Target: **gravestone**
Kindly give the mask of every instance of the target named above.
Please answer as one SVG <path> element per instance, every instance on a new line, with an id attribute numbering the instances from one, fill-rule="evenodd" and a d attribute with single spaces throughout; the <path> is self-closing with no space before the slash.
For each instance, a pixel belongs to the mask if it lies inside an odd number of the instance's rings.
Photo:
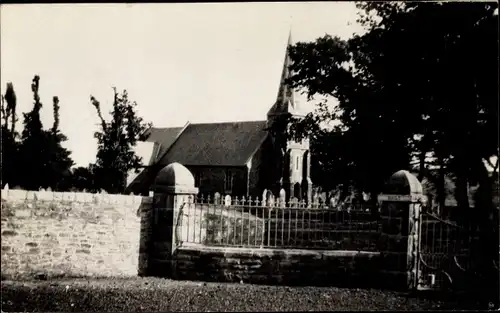
<path id="1" fill-rule="evenodd" d="M 280 205 L 281 207 L 285 207 L 286 205 L 286 192 L 283 188 L 280 190 L 279 199 Z"/>
<path id="2" fill-rule="evenodd" d="M 221 194 L 219 192 L 215 192 L 214 197 L 214 204 L 216 205 L 220 205 L 221 203 L 222 197 L 221 199 Z"/>
<path id="3" fill-rule="evenodd" d="M 272 207 L 276 206 L 275 205 L 275 197 L 273 193 L 269 191 L 267 200 L 267 206 Z"/>
<path id="4" fill-rule="evenodd" d="M 231 206 L 231 197 L 230 195 L 226 195 L 224 200 L 224 204 L 226 207 Z"/>

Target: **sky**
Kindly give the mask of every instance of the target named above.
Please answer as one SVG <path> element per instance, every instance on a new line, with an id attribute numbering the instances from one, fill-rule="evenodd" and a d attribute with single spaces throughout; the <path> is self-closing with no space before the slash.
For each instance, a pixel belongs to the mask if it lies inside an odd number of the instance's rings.
<path id="1" fill-rule="evenodd" d="M 40 95 L 43 106 L 41 116 L 45 128 L 52 127 L 52 96 L 58 96 L 60 100 L 60 129 L 70 139 L 62 145 L 70 150 L 77 166 L 85 166 L 94 161 L 97 147 L 93 134 L 98 128 L 98 119 L 95 109 L 90 102 L 90 94 L 100 100 L 105 119 L 109 119 L 113 96 L 113 85 L 120 91 L 126 88 L 130 99 L 138 102 L 138 114 L 157 127 L 183 126 L 187 123 L 262 120 L 276 99 L 288 35 L 291 28 L 294 41 L 312 41 L 326 33 L 346 39 L 363 30 L 356 22 L 356 10 L 354 2 L 295 2 L 290 3 L 240 3 L 112 4 L 20 4 L 2 5 L 0 10 L 0 38 L 1 90 L 3 95 L 7 82 L 12 82 L 18 99 L 17 110 L 21 131 L 22 112 L 29 112 L 33 106 L 31 82 L 34 75 L 40 75 Z"/>

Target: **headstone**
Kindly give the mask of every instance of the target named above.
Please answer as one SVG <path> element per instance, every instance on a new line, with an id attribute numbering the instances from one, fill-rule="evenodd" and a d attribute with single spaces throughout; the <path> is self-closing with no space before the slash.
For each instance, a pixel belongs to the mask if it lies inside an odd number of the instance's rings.
<path id="1" fill-rule="evenodd" d="M 323 198 L 324 197 L 319 196 L 321 197 L 318 197 L 318 204 L 319 204 L 318 208 L 323 208 L 324 204 L 325 206 L 325 202 Z"/>
<path id="2" fill-rule="evenodd" d="M 313 204 L 315 205 L 319 205 L 320 203 L 320 197 L 318 193 L 316 191 L 313 196 Z"/>
<path id="3" fill-rule="evenodd" d="M 227 206 L 231 206 L 231 199 L 230 195 L 226 195 L 224 201 L 224 205 Z"/>
<path id="4" fill-rule="evenodd" d="M 214 197 L 214 204 L 219 205 L 221 204 L 221 194 L 219 192 L 215 192 Z"/>
<path id="5" fill-rule="evenodd" d="M 286 193 L 284 189 L 282 188 L 280 191 L 279 198 L 279 202 L 281 207 L 285 207 L 286 205 Z"/>
<path id="6" fill-rule="evenodd" d="M 265 188 L 262 194 L 262 196 L 263 206 L 267 205 L 268 194 L 268 190 L 266 189 Z"/>
<path id="7" fill-rule="evenodd" d="M 280 191 L 279 195 L 280 201 L 285 201 L 286 199 L 286 191 L 282 188 Z"/>
<path id="8" fill-rule="evenodd" d="M 330 198 L 330 203 L 329 203 L 331 208 L 333 208 L 337 207 L 339 203 L 339 199 L 337 195 L 334 196 Z"/>
<path id="9" fill-rule="evenodd" d="M 266 205 L 270 207 L 274 207 L 275 205 L 275 198 L 272 192 L 269 192 L 268 194 L 268 198 L 266 200 Z"/>

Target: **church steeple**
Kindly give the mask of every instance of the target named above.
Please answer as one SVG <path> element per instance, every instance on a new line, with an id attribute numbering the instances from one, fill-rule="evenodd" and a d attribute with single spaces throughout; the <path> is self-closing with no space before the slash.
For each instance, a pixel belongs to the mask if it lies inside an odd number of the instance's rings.
<path id="1" fill-rule="evenodd" d="M 302 116 L 304 115 L 301 111 L 300 95 L 297 91 L 290 87 L 284 82 L 291 76 L 290 67 L 292 63 L 289 53 L 289 49 L 294 43 L 292 37 L 292 31 L 290 27 L 287 43 L 280 82 L 278 90 L 277 98 L 274 104 L 271 108 L 268 113 L 268 118 L 279 115 L 284 114 L 291 114 L 294 116 Z"/>
<path id="2" fill-rule="evenodd" d="M 311 203 L 312 191 L 312 183 L 310 177 L 310 147 L 308 138 L 298 141 L 285 137 L 287 130 L 286 119 L 284 119 L 285 125 L 275 122 L 280 120 L 281 116 L 304 117 L 305 115 L 302 110 L 300 101 L 301 97 L 300 93 L 287 85 L 286 80 L 291 77 L 290 68 L 292 61 L 289 54 L 290 46 L 294 45 L 291 29 L 288 37 L 281 77 L 277 98 L 274 104 L 268 112 L 267 117 L 274 151 L 272 155 L 276 155 L 276 159 L 275 164 L 279 165 L 277 176 L 274 185 L 280 187 L 274 191 L 279 192 L 282 187 L 285 190 L 287 199 L 295 198 L 307 200 L 307 203 Z"/>

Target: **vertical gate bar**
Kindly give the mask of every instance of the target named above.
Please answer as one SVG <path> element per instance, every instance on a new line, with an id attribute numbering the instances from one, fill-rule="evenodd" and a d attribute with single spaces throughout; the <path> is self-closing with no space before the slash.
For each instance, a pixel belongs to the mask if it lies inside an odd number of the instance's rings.
<path id="1" fill-rule="evenodd" d="M 218 218 L 216 208 L 216 207 L 214 204 L 213 206 L 209 203 L 207 203 L 207 210 L 210 210 L 211 207 L 213 210 L 213 232 L 214 236 L 213 237 L 214 243 L 215 245 L 216 241 L 218 230 L 217 220 Z"/>
<path id="2" fill-rule="evenodd" d="M 285 213 L 286 207 L 284 208 L 282 208 L 282 213 L 281 230 L 281 240 L 280 245 L 283 245 L 284 239 L 284 231 L 285 217 Z"/>
<path id="3" fill-rule="evenodd" d="M 324 216 L 325 211 L 324 211 L 325 209 L 323 208 L 320 214 L 320 218 L 318 218 L 320 225 L 319 224 L 320 232 L 320 245 L 323 241 L 324 242 L 324 224 L 325 214 Z"/>
<path id="4" fill-rule="evenodd" d="M 231 241 L 231 237 L 232 225 L 234 224 L 234 220 L 231 219 L 231 214 L 233 211 L 231 206 L 229 207 L 227 207 L 226 212 L 228 224 L 227 225 L 227 229 L 225 233 L 225 240 L 226 244 L 231 245 L 232 245 Z"/>
<path id="5" fill-rule="evenodd" d="M 190 210 L 190 206 L 188 201 L 187 205 L 188 207 L 186 211 L 188 212 L 182 214 L 185 215 L 183 216 L 187 215 L 187 219 L 186 222 L 187 226 L 186 233 L 186 241 L 189 242 L 190 234 L 189 230 L 190 230 L 189 224 Z M 186 206 L 186 201 L 183 199 L 184 202 L 183 205 Z M 185 226 L 183 224 L 182 222 L 181 227 Z"/>
<path id="6" fill-rule="evenodd" d="M 242 206 L 240 206 L 241 220 L 240 240 L 240 245 L 243 246 L 244 242 L 243 237 L 244 239 L 244 230 L 245 224 L 244 207 Z"/>
<path id="7" fill-rule="evenodd" d="M 191 220 L 192 218 L 193 227 L 192 225 L 193 231 L 193 240 L 192 242 L 196 243 L 196 228 L 197 230 L 196 223 L 197 219 L 196 218 L 196 208 L 194 204 L 193 202 L 192 204 L 190 197 L 188 199 L 189 204 L 192 208 L 190 214 L 191 215 L 192 213 L 193 217 L 188 220 Z"/>
<path id="8" fill-rule="evenodd" d="M 270 246 L 271 238 L 271 215 L 272 207 L 269 207 L 268 210 L 268 227 L 267 236 L 268 234 L 267 242 L 267 246 Z"/>
<path id="9" fill-rule="evenodd" d="M 350 207 L 348 214 L 348 221 L 349 229 L 350 243 L 352 244 L 353 241 L 355 236 L 353 235 L 355 234 L 357 225 L 356 224 L 354 218 L 354 205 Z"/>
<path id="10" fill-rule="evenodd" d="M 416 245 L 417 249 L 416 254 L 416 261 L 415 259 L 417 272 L 416 283 L 417 289 L 421 286 L 422 274 L 420 268 L 421 267 L 420 260 L 421 246 L 422 238 L 423 218 L 423 208 L 421 205 L 420 210 L 418 217 L 418 222 L 417 239 L 418 241 Z"/>
<path id="11" fill-rule="evenodd" d="M 266 235 L 266 218 L 264 209 L 263 204 L 261 208 L 262 216 L 262 238 L 260 243 L 261 247 L 264 246 L 264 238 Z"/>
<path id="12" fill-rule="evenodd" d="M 297 231 L 299 215 L 299 209 L 297 209 L 296 211 L 295 209 L 295 234 L 293 240 L 294 244 L 297 245 L 297 238 L 298 240 Z M 302 206 L 300 209 L 301 210 L 302 210 Z"/>
<path id="13" fill-rule="evenodd" d="M 331 212 L 332 214 L 331 210 L 333 210 L 333 208 L 330 210 L 328 210 L 327 215 L 327 221 L 325 221 L 326 227 L 325 225 L 326 229 L 325 230 L 327 234 L 326 237 L 326 239 L 327 247 L 324 248 L 330 249 L 329 244 L 331 241 Z"/>
<path id="14" fill-rule="evenodd" d="M 255 231 L 254 246 L 257 246 L 257 234 L 260 234 L 259 227 L 260 226 L 259 219 L 259 204 L 258 200 L 259 200 L 258 198 L 256 203 L 255 210 Z"/>
<path id="15" fill-rule="evenodd" d="M 254 246 L 257 246 L 257 237 L 258 233 L 261 233 L 258 230 L 259 226 L 258 219 L 258 208 L 259 202 L 258 204 L 258 199 L 257 197 L 255 208 L 255 218 L 254 222 L 255 226 L 254 243 Z"/>
<path id="16" fill-rule="evenodd" d="M 252 210 L 251 203 L 251 199 L 249 199 L 248 216 L 248 221 L 247 238 L 247 245 L 250 246 L 250 239 L 251 221 L 251 214 Z"/>
<path id="17" fill-rule="evenodd" d="M 199 206 L 200 210 L 200 221 L 199 223 L 200 227 L 199 238 L 199 242 L 200 244 L 204 242 L 202 242 L 202 237 L 203 221 L 203 206 Z M 195 206 L 197 205 L 195 204 L 194 204 Z"/>
<path id="18" fill-rule="evenodd" d="M 435 264 L 435 257 L 436 249 L 435 245 L 436 237 L 436 224 L 434 221 L 432 224 L 432 230 L 431 234 L 432 236 L 431 238 L 427 238 L 431 240 L 431 248 L 430 253 L 431 263 L 434 268 Z"/>
<path id="19" fill-rule="evenodd" d="M 312 219 L 313 224 L 314 236 L 314 240 L 312 244 L 313 247 L 316 247 L 318 242 L 319 233 L 318 224 L 318 214 L 320 210 L 319 205 L 318 207 L 313 213 L 313 221 Z"/>
<path id="20" fill-rule="evenodd" d="M 274 244 L 275 248 L 278 241 L 278 224 L 280 216 L 280 212 L 279 212 L 281 208 L 279 206 L 276 210 L 276 212 L 274 218 Z"/>
<path id="21" fill-rule="evenodd" d="M 308 209 L 304 210 L 303 210 L 299 213 L 302 213 L 302 219 L 300 227 L 300 244 L 303 245 L 304 245 L 304 240 L 305 222 L 305 218 L 306 210 L 310 210 Z"/>
<path id="22" fill-rule="evenodd" d="M 310 246 L 312 239 L 314 236 L 314 230 L 312 230 L 311 223 L 311 210 L 309 210 L 308 213 L 308 241 L 309 241 L 308 245 Z"/>
<path id="23" fill-rule="evenodd" d="M 238 223 L 237 218 L 237 212 L 235 207 L 232 207 L 233 217 L 233 224 L 234 222 L 233 229 L 233 237 L 232 244 L 234 245 L 238 244 L 236 242 L 236 236 Z"/>

